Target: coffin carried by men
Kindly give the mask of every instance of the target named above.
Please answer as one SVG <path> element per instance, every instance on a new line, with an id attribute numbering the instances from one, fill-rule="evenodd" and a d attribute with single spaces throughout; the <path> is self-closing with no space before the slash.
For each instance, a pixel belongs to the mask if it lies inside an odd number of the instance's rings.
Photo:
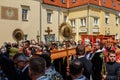
<path id="1" fill-rule="evenodd" d="M 71 47 L 73 48 L 70 48 L 58 50 L 51 51 L 51 57 L 52 61 L 54 59 L 56 59 L 68 56 L 75 55 L 76 53 L 76 49 L 75 51 L 76 47 Z"/>

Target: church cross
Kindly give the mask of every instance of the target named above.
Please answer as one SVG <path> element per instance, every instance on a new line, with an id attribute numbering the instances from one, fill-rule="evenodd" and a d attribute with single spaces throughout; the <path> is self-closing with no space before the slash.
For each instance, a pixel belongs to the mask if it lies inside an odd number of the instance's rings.
<path id="1" fill-rule="evenodd" d="M 48 35 L 48 36 L 51 34 L 49 33 L 53 31 L 48 27 L 47 26 L 47 30 L 44 31 L 49 34 Z"/>

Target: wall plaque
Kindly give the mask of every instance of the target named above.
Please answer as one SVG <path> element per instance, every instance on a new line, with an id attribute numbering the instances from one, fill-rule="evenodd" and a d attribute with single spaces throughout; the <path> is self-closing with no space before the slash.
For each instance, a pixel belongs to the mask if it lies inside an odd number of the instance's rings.
<path id="1" fill-rule="evenodd" d="M 16 8 L 8 7 L 2 6 L 1 9 L 1 19 L 5 19 L 14 20 L 18 20 L 18 9 Z"/>

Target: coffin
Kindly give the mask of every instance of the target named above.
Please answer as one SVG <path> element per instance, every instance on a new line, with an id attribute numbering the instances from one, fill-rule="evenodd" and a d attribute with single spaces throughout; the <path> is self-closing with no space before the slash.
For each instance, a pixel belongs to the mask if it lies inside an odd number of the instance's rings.
<path id="1" fill-rule="evenodd" d="M 77 54 L 76 53 L 76 47 L 71 47 L 73 48 L 64 49 L 51 51 L 51 58 L 52 60 L 55 59 L 61 58 L 67 56 L 68 55 L 69 56 Z"/>

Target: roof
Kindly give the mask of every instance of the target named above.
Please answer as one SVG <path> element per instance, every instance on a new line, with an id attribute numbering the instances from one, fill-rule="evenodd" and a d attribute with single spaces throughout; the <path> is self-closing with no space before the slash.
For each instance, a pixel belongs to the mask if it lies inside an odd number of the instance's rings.
<path id="1" fill-rule="evenodd" d="M 43 3 L 46 4 L 50 5 L 55 6 L 66 8 L 72 8 L 84 5 L 92 4 L 95 5 L 108 8 L 115 10 L 120 11 L 120 0 L 43 0 Z"/>

